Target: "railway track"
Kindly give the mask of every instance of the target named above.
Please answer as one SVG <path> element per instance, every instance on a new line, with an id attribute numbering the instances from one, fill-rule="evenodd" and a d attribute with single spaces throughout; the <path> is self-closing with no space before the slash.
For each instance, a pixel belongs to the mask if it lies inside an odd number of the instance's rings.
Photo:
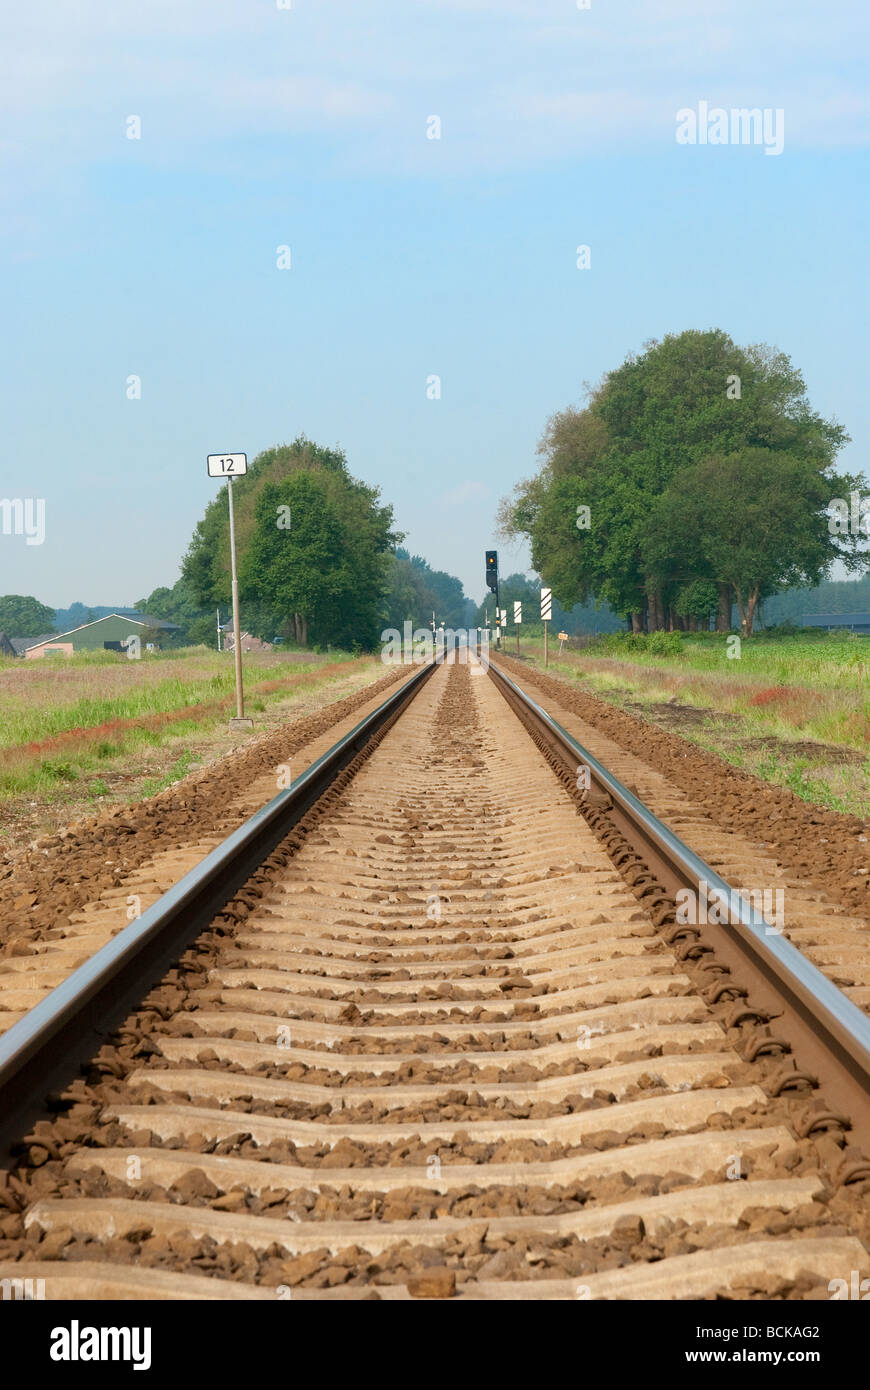
<path id="1" fill-rule="evenodd" d="M 578 747 L 503 676 L 452 664 L 418 672 L 403 692 L 157 902 L 0 1037 L 0 1078 L 12 1151 L 0 1192 L 0 1279 L 43 1279 L 46 1298 L 404 1299 L 828 1298 L 831 1280 L 870 1275 L 867 1012 L 748 909 L 736 925 L 683 925 L 675 919 L 674 896 L 699 868 L 590 756 L 591 787 L 577 786 Z"/>

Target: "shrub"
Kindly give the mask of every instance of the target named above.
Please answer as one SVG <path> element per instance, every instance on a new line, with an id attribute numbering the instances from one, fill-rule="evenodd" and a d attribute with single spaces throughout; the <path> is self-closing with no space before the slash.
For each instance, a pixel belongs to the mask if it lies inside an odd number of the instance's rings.
<path id="1" fill-rule="evenodd" d="M 682 637 L 679 631 L 668 632 L 658 631 L 650 635 L 648 650 L 654 655 L 678 655 L 682 649 Z"/>
<path id="2" fill-rule="evenodd" d="M 624 632 L 609 634 L 603 639 L 606 650 L 620 654 L 649 653 L 655 655 L 677 655 L 683 650 L 683 634 L 678 631 L 670 632 L 658 631 L 651 634 Z"/>

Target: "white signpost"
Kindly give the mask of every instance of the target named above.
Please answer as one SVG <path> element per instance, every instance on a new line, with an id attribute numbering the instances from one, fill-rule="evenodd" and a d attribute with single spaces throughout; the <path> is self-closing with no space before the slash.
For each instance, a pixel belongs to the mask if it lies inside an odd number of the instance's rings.
<path id="1" fill-rule="evenodd" d="M 513 607 L 514 609 L 514 620 L 516 627 L 517 654 L 520 655 L 520 627 L 522 620 L 522 605 L 521 601 L 514 601 Z"/>
<path id="2" fill-rule="evenodd" d="M 233 478 L 247 474 L 247 459 L 244 453 L 207 455 L 208 476 L 227 479 L 230 533 L 235 676 L 236 680 L 236 716 L 230 720 L 230 728 L 253 727 L 253 719 L 244 715 L 238 585 L 236 556 L 233 495 Z"/>
<path id="3" fill-rule="evenodd" d="M 548 623 L 552 616 L 552 594 L 550 588 L 542 588 L 540 592 L 541 610 L 541 617 L 544 623 L 544 655 L 545 667 L 548 666 Z"/>
<path id="4" fill-rule="evenodd" d="M 208 476 L 222 478 L 240 476 L 246 474 L 247 468 L 246 454 L 242 453 L 207 455 Z"/>

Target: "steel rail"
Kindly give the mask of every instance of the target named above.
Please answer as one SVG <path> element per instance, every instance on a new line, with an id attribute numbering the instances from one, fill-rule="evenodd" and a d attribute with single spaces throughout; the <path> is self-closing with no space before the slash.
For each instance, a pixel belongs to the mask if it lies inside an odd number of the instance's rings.
<path id="1" fill-rule="evenodd" d="M 22 1114 L 43 1109 L 46 1087 L 70 1072 L 76 1060 L 94 1054 L 111 1023 L 127 1011 L 254 873 L 376 733 L 399 714 L 433 673 L 436 664 L 430 661 L 305 770 L 294 782 L 249 818 L 130 925 L 124 928 L 0 1037 L 0 1149 L 20 1133 Z"/>
<path id="2" fill-rule="evenodd" d="M 616 814 L 610 818 L 641 846 L 640 853 L 669 891 L 678 885 L 696 895 L 695 904 L 705 895 L 728 905 L 728 922 L 700 921 L 696 924 L 704 938 L 714 939 L 716 952 L 730 968 L 731 962 L 749 982 L 749 1000 L 762 1003 L 770 1016 L 782 1014 L 782 1000 L 795 1012 L 793 1022 L 777 1017 L 778 1029 L 787 1036 L 801 1062 L 811 1059 L 827 1094 L 849 1115 L 856 1138 L 870 1145 L 870 1019 L 743 896 L 706 863 L 505 672 L 490 661 L 489 672 L 513 708 L 547 731 L 549 744 L 575 774 L 580 765 L 588 767 L 594 783 L 611 799 Z M 863 1094 L 856 1105 L 856 1083 Z"/>

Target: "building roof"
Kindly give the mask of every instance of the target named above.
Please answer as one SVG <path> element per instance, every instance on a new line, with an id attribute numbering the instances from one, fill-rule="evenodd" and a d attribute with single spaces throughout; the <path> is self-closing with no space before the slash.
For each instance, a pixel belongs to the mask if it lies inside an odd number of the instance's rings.
<path id="1" fill-rule="evenodd" d="M 28 637 L 21 638 L 15 637 L 9 639 L 16 655 L 22 655 L 25 651 L 31 647 L 41 645 L 46 642 L 54 640 L 58 635 L 53 633 L 40 636 Z"/>
<path id="2" fill-rule="evenodd" d="M 803 616 L 800 620 L 804 626 L 843 626 L 850 627 L 855 626 L 870 627 L 870 612 L 854 612 L 850 613 L 822 613 Z"/>
<path id="3" fill-rule="evenodd" d="M 31 647 L 43 645 L 50 642 L 61 641 L 83 631 L 87 628 L 100 624 L 112 618 L 117 618 L 135 625 L 167 631 L 178 631 L 177 625 L 162 620 L 142 615 L 135 619 L 126 614 L 112 613 L 84 624 L 61 634 L 50 634 L 41 638 L 29 639 L 13 639 L 13 646 L 16 641 L 22 641 L 26 644 L 20 650 L 27 650 Z"/>
<path id="4" fill-rule="evenodd" d="M 7 655 L 17 655 L 11 641 L 4 631 L 0 631 L 0 653 Z"/>
<path id="5" fill-rule="evenodd" d="M 131 618 L 130 620 L 136 622 L 141 622 L 143 625 L 166 631 L 177 631 L 179 626 L 168 621 L 146 615 L 139 614 L 137 618 Z M 126 617 L 130 615 L 106 615 L 109 616 L 122 616 Z"/>

